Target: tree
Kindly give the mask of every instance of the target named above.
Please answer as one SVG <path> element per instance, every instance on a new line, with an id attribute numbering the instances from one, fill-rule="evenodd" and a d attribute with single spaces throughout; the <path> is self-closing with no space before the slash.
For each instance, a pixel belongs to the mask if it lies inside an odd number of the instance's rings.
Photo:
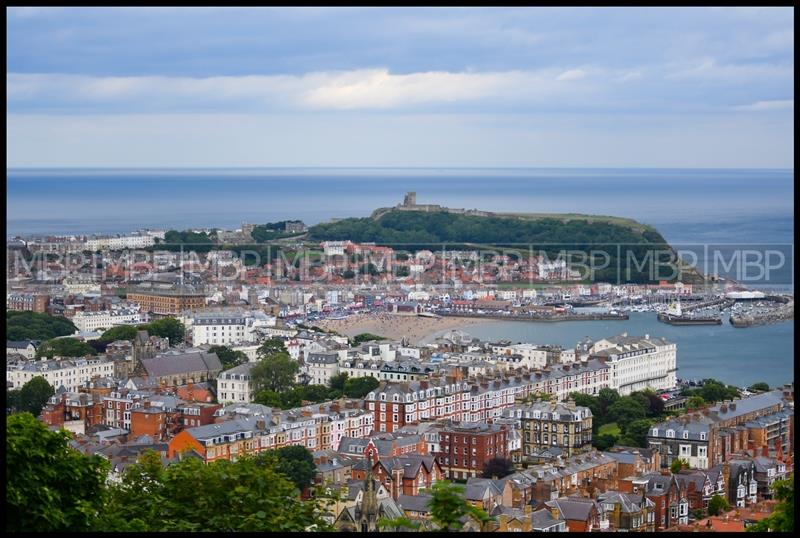
<path id="1" fill-rule="evenodd" d="M 616 422 L 624 432 L 630 422 L 646 418 L 647 408 L 640 400 L 629 396 L 617 398 L 608 408 L 606 419 L 610 422 Z"/>
<path id="2" fill-rule="evenodd" d="M 670 466 L 670 470 L 672 474 L 678 474 L 681 470 L 689 468 L 689 462 L 680 458 L 676 458 Z"/>
<path id="3" fill-rule="evenodd" d="M 263 342 L 256 352 L 259 357 L 268 357 L 275 354 L 282 353 L 288 353 L 283 341 L 280 338 L 274 337 Z"/>
<path id="4" fill-rule="evenodd" d="M 370 376 L 350 378 L 345 381 L 345 394 L 351 398 L 363 398 L 373 390 L 378 387 L 380 383 L 376 378 Z"/>
<path id="5" fill-rule="evenodd" d="M 26 413 L 30 413 L 35 416 L 39 416 L 43 408 L 50 398 L 54 395 L 55 391 L 53 387 L 41 376 L 35 376 L 27 382 L 18 390 L 7 392 L 15 394 L 11 398 L 13 401 L 13 409 L 19 412 Z"/>
<path id="6" fill-rule="evenodd" d="M 420 522 L 413 521 L 404 516 L 398 516 L 400 517 L 390 519 L 383 517 L 378 520 L 378 527 L 382 529 L 390 529 L 395 531 L 399 531 L 403 529 L 418 530 L 422 526 Z"/>
<path id="7" fill-rule="evenodd" d="M 625 427 L 624 432 L 618 443 L 625 446 L 631 446 L 645 448 L 648 446 L 647 440 L 647 436 L 652 425 L 652 421 L 648 419 L 639 419 L 631 422 Z"/>
<path id="8" fill-rule="evenodd" d="M 352 345 L 356 346 L 364 342 L 373 341 L 377 341 L 385 339 L 381 336 L 369 333 L 361 333 L 352 338 Z"/>
<path id="9" fill-rule="evenodd" d="M 149 323 L 140 327 L 140 330 L 147 330 L 150 335 L 154 335 L 163 338 L 168 338 L 171 346 L 182 342 L 186 330 L 184 325 L 178 319 L 171 317 L 167 317 Z"/>
<path id="10" fill-rule="evenodd" d="M 769 391 L 770 389 L 769 385 L 767 383 L 763 382 L 757 382 L 759 383 L 755 383 L 748 387 L 748 391 L 754 392 L 759 391 Z"/>
<path id="11" fill-rule="evenodd" d="M 119 340 L 125 340 L 132 341 L 135 339 L 137 331 L 142 329 L 133 325 L 121 325 L 119 326 L 113 327 L 104 332 L 98 340 L 105 343 L 113 342 Z"/>
<path id="12" fill-rule="evenodd" d="M 348 378 L 348 373 L 341 373 L 331 377 L 328 383 L 330 388 L 335 391 L 340 395 L 344 395 L 345 385 Z"/>
<path id="13" fill-rule="evenodd" d="M 299 363 L 291 359 L 287 353 L 276 353 L 263 358 L 257 362 L 250 372 L 251 382 L 254 392 L 258 392 L 265 389 L 277 392 L 283 392 L 292 388 L 295 383 L 295 376 L 299 369 Z"/>
<path id="14" fill-rule="evenodd" d="M 130 524 L 120 525 L 120 519 L 135 522 L 140 531 L 207 531 L 218 532 L 241 531 L 259 532 L 304 531 L 310 528 L 325 530 L 330 528 L 321 518 L 319 500 L 299 501 L 295 484 L 277 470 L 278 460 L 275 454 L 256 456 L 244 456 L 233 462 L 224 460 L 206 464 L 195 458 L 186 458 L 167 467 L 163 472 L 157 470 L 151 461 L 149 470 L 141 468 L 146 464 L 141 462 L 130 467 L 124 474 L 122 484 L 112 488 L 108 525 L 105 530 L 130 530 Z M 123 510 L 124 518 L 113 518 L 113 511 Z"/>
<path id="15" fill-rule="evenodd" d="M 464 486 L 446 481 L 437 481 L 430 489 L 431 499 L 429 504 L 431 520 L 441 531 L 459 531 L 463 526 L 462 519 L 466 514 L 481 523 L 485 523 L 489 518 L 485 511 L 470 505 L 463 496 Z"/>
<path id="16" fill-rule="evenodd" d="M 727 501 L 724 496 L 719 495 L 715 495 L 709 500 L 708 509 L 708 516 L 715 516 L 723 512 L 730 510 L 730 506 L 728 505 Z"/>
<path id="17" fill-rule="evenodd" d="M 56 356 L 61 357 L 83 357 L 89 355 L 97 355 L 96 350 L 86 342 L 73 338 L 66 337 L 53 339 L 43 342 L 37 350 L 36 355 L 37 358 L 46 357 L 51 359 Z"/>
<path id="18" fill-rule="evenodd" d="M 7 340 L 13 341 L 30 340 L 48 340 L 56 337 L 72 335 L 77 331 L 77 327 L 67 318 L 29 311 L 20 311 L 8 310 L 6 316 Z"/>
<path id="19" fill-rule="evenodd" d="M 704 400 L 702 396 L 690 396 L 687 400 L 687 410 L 689 411 L 701 409 L 706 405 Z"/>
<path id="20" fill-rule="evenodd" d="M 316 472 L 316 466 L 312 455 L 305 447 L 297 445 L 293 445 L 280 448 L 274 452 L 277 459 L 277 463 L 275 469 L 290 479 L 301 492 L 310 487 L 313 483 Z"/>
<path id="21" fill-rule="evenodd" d="M 574 392 L 569 395 L 575 402 L 577 406 L 587 407 L 591 410 L 593 417 L 593 424 L 601 414 L 601 406 L 599 398 L 591 395 L 577 392 Z"/>
<path id="22" fill-rule="evenodd" d="M 105 481 L 110 465 L 100 456 L 86 456 L 68 446 L 70 434 L 63 430 L 53 432 L 28 412 L 7 416 L 6 437 L 7 532 L 65 532 L 88 531 L 94 528 L 98 515 L 105 505 Z"/>
<path id="23" fill-rule="evenodd" d="M 592 445 L 597 449 L 601 451 L 607 450 L 616 444 L 617 436 L 610 434 L 602 434 L 598 435 L 594 435 L 592 439 Z"/>
<path id="24" fill-rule="evenodd" d="M 598 393 L 598 398 L 600 405 L 600 415 L 605 415 L 607 412 L 610 406 L 620 398 L 619 393 L 614 389 L 606 388 L 602 388 Z"/>
<path id="25" fill-rule="evenodd" d="M 790 475 L 787 480 L 777 480 L 769 487 L 772 489 L 775 499 L 779 501 L 775 507 L 771 515 L 746 529 L 752 532 L 781 532 L 794 533 L 794 513 L 795 507 L 794 502 L 793 475 Z"/>
<path id="26" fill-rule="evenodd" d="M 493 458 L 487 462 L 483 470 L 483 478 L 502 478 L 514 473 L 515 470 L 513 462 L 504 458 Z"/>
<path id="27" fill-rule="evenodd" d="M 261 390 L 254 395 L 253 402 L 258 404 L 263 405 L 270 407 L 274 407 L 283 409 L 283 402 L 281 398 L 281 394 L 271 390 Z"/>
<path id="28" fill-rule="evenodd" d="M 244 363 L 248 361 L 247 355 L 241 351 L 235 351 L 229 347 L 220 345 L 221 346 L 211 346 L 207 352 L 216 354 L 223 366 L 223 370 L 227 370 Z"/>

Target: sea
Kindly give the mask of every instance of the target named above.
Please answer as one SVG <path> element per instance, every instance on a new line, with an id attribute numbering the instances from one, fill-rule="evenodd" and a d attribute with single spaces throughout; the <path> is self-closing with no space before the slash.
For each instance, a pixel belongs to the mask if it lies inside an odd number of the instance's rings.
<path id="1" fill-rule="evenodd" d="M 794 291 L 794 170 L 765 169 L 611 169 L 305 168 L 267 168 L 255 169 L 7 169 L 7 236 L 62 234 L 125 233 L 140 229 L 239 228 L 242 223 L 260 223 L 299 219 L 310 225 L 339 218 L 368 216 L 375 208 L 397 206 L 408 191 L 416 192 L 418 203 L 500 212 L 547 213 L 579 213 L 627 217 L 655 227 L 686 260 L 697 264 L 701 271 L 733 278 L 752 288 L 774 291 Z M 471 326 L 468 331 L 484 338 L 572 345 L 585 336 L 602 337 L 624 332 L 668 337 L 679 344 L 679 378 L 713 377 L 738 384 L 760 381 L 783 383 L 793 380 L 793 321 L 744 329 L 722 326 L 678 327 L 658 323 L 652 314 L 633 312 L 628 322 L 599 321 L 538 324 L 510 322 Z"/>

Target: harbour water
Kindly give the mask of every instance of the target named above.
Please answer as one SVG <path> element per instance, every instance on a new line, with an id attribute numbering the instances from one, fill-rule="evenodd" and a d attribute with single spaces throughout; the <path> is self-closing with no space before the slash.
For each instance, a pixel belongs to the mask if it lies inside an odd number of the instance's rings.
<path id="1" fill-rule="evenodd" d="M 790 382 L 794 380 L 794 320 L 768 325 L 745 328 L 734 328 L 726 321 L 721 325 L 673 326 L 658 322 L 654 313 L 631 312 L 628 321 L 585 321 L 542 323 L 500 321 L 466 327 L 463 331 L 482 340 L 507 340 L 540 344 L 555 344 L 570 348 L 586 337 L 596 340 L 626 332 L 632 336 L 663 337 L 678 344 L 678 377 L 682 379 L 694 379 L 715 378 L 741 387 L 762 381 L 774 386 Z"/>

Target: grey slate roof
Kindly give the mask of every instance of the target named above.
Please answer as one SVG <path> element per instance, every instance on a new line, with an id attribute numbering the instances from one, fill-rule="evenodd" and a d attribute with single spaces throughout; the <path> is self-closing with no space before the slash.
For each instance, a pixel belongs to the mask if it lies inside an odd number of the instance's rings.
<path id="1" fill-rule="evenodd" d="M 194 353 L 189 353 L 173 355 L 165 355 L 150 359 L 142 359 L 142 364 L 151 377 L 157 377 L 187 374 L 193 372 L 214 371 L 218 372 L 222 370 L 222 365 L 219 359 L 215 353 L 207 353 L 198 352 Z"/>
<path id="2" fill-rule="evenodd" d="M 422 513 L 428 513 L 430 510 L 429 504 L 432 498 L 432 496 L 428 494 L 421 494 L 416 496 L 408 495 L 398 495 L 397 504 L 404 510 L 412 511 Z"/>

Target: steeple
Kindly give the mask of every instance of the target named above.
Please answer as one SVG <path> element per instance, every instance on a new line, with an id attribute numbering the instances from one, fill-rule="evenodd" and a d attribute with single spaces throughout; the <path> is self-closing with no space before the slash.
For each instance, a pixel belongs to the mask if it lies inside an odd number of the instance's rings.
<path id="1" fill-rule="evenodd" d="M 373 455 L 376 455 L 377 450 L 371 439 L 365 449 L 365 453 L 367 464 L 367 470 L 364 485 L 361 506 L 358 514 L 358 527 L 361 532 L 373 532 L 378 530 L 377 526 L 377 522 L 379 514 L 379 505 L 373 470 Z"/>

